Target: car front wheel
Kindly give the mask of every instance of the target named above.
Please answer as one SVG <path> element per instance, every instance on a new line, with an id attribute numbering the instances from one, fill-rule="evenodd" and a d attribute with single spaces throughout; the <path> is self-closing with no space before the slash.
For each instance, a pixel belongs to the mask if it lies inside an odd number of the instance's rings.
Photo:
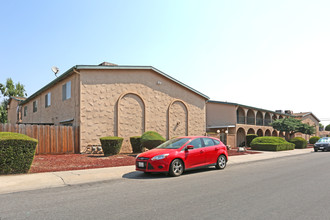
<path id="1" fill-rule="evenodd" d="M 176 159 L 172 161 L 170 167 L 169 171 L 169 175 L 175 177 L 180 176 L 183 172 L 184 166 L 183 162 L 179 159 Z"/>
<path id="2" fill-rule="evenodd" d="M 315 148 L 314 147 L 314 152 L 318 152 L 319 151 Z"/>
<path id="3" fill-rule="evenodd" d="M 227 161 L 225 155 L 220 155 L 218 158 L 216 165 L 216 168 L 219 169 L 224 169 L 226 167 L 226 163 Z"/>

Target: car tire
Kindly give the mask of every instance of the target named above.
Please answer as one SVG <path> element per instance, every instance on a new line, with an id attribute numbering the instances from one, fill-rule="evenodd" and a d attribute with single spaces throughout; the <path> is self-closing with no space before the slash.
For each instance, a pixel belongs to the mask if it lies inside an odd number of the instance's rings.
<path id="1" fill-rule="evenodd" d="M 318 150 L 314 148 L 314 152 L 318 152 Z"/>
<path id="2" fill-rule="evenodd" d="M 173 177 L 177 177 L 181 175 L 182 174 L 184 169 L 184 165 L 182 161 L 180 159 L 176 159 L 172 161 L 169 169 L 169 175 Z"/>
<path id="3" fill-rule="evenodd" d="M 219 156 L 217 160 L 216 167 L 216 169 L 224 169 L 226 166 L 227 160 L 225 156 L 225 154 L 224 156 L 223 154 Z"/>

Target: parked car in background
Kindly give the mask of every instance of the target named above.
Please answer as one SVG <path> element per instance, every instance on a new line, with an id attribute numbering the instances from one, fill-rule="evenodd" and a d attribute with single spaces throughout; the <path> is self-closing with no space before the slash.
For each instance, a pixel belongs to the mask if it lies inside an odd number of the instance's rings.
<path id="1" fill-rule="evenodd" d="M 228 155 L 226 146 L 217 138 L 202 136 L 185 136 L 168 140 L 154 149 L 148 151 L 137 155 L 136 162 L 136 170 L 145 172 L 146 173 L 158 173 L 160 172 L 167 173 L 171 176 L 180 176 L 185 170 L 214 165 L 218 169 L 224 169 L 228 160 Z"/>
<path id="2" fill-rule="evenodd" d="M 314 151 L 317 152 L 319 150 L 326 151 L 330 150 L 330 137 L 322 137 L 324 138 L 320 138 L 314 145 Z"/>

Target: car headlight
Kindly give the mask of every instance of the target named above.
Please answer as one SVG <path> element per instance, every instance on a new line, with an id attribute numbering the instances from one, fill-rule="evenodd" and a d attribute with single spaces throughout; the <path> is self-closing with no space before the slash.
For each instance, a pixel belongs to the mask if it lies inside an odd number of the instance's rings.
<path id="1" fill-rule="evenodd" d="M 169 154 L 161 154 L 163 155 L 159 155 L 155 156 L 151 159 L 152 161 L 157 160 L 161 160 L 167 157 Z"/>

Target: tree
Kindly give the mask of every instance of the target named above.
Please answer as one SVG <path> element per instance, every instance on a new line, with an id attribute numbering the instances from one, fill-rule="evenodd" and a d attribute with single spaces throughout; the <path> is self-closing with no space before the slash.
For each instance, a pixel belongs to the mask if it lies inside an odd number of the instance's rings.
<path id="1" fill-rule="evenodd" d="M 326 126 L 325 129 L 326 131 L 330 131 L 330 124 Z"/>
<path id="2" fill-rule="evenodd" d="M 324 125 L 320 123 L 319 124 L 319 131 L 323 131 L 324 129 Z"/>
<path id="3" fill-rule="evenodd" d="M 288 133 L 291 137 L 294 133 L 300 132 L 304 134 L 308 134 L 310 135 L 315 133 L 315 127 L 309 125 L 301 122 L 301 120 L 296 119 L 292 117 L 288 117 L 290 118 L 284 118 L 275 120 L 271 125 L 276 130 Z"/>
<path id="4" fill-rule="evenodd" d="M 3 100 L 1 101 L 0 108 L 0 123 L 6 123 L 7 121 L 7 106 L 9 103 L 9 99 L 11 96 L 15 96 L 24 97 L 28 95 L 25 92 L 25 90 L 24 85 L 18 82 L 19 83 L 14 84 L 13 80 L 10 78 L 8 78 L 5 85 L 0 83 L 0 91 L 3 97 Z"/>

